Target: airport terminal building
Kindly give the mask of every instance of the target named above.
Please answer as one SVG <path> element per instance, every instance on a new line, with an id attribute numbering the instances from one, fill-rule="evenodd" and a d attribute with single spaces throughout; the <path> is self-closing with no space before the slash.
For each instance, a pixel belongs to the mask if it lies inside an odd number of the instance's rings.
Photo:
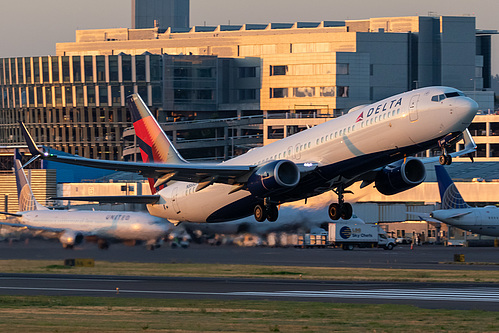
<path id="1" fill-rule="evenodd" d="M 434 85 L 452 86 L 472 94 L 486 112 L 493 109 L 493 92 L 489 91 L 491 72 L 491 31 L 476 30 L 474 17 L 413 17 L 374 18 L 361 20 L 257 24 L 209 26 L 130 29 L 77 30 L 75 43 L 57 43 L 55 56 L 25 57 L 0 59 L 0 145 L 5 147 L 24 144 L 18 126 L 18 120 L 24 121 L 39 143 L 70 153 L 92 158 L 113 159 L 135 156 L 136 150 L 123 148 L 133 145 L 123 135 L 131 124 L 124 98 L 131 93 L 139 93 L 165 127 L 169 125 L 169 132 L 177 143 L 191 139 L 216 139 L 219 143 L 204 151 L 206 155 L 187 154 L 187 158 L 229 158 L 234 152 L 234 139 L 247 136 L 252 138 L 237 145 L 242 151 L 263 143 L 263 136 L 251 137 L 263 132 L 263 117 L 285 118 L 312 115 L 323 117 L 339 116 L 355 106 L 372 102 L 413 88 Z M 174 121 L 248 117 L 261 116 L 260 124 L 228 125 L 220 129 L 209 128 L 192 137 L 175 131 Z M 207 147 L 205 142 L 201 141 L 196 147 Z"/>

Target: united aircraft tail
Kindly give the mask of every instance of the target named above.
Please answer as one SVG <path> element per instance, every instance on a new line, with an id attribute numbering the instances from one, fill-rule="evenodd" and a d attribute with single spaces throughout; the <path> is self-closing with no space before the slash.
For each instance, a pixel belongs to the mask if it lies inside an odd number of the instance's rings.
<path id="1" fill-rule="evenodd" d="M 452 209 L 469 208 L 470 206 L 465 202 L 457 188 L 454 183 L 445 169 L 442 165 L 435 165 L 435 169 L 437 178 L 442 205 L 442 209 Z"/>
<path id="2" fill-rule="evenodd" d="M 37 202 L 34 196 L 21 163 L 21 156 L 17 148 L 14 151 L 14 168 L 16 179 L 18 197 L 19 209 L 20 212 L 36 210 L 47 210 L 47 208 Z"/>
<path id="3" fill-rule="evenodd" d="M 127 104 L 131 113 L 133 124 L 137 138 L 143 162 L 157 162 L 175 164 L 180 164 L 187 163 L 180 155 L 166 135 L 146 105 L 138 94 L 133 94 L 127 97 Z M 153 194 L 160 188 L 154 188 L 155 179 L 149 179 L 151 190 Z"/>

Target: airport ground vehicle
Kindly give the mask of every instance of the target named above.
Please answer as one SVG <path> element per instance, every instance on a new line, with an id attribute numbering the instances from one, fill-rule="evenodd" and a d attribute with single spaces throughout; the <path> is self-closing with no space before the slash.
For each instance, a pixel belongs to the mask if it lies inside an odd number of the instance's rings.
<path id="1" fill-rule="evenodd" d="M 396 243 L 399 244 L 411 244 L 413 240 L 412 241 L 412 237 L 408 236 L 402 236 L 404 237 L 400 237 L 396 238 Z"/>
<path id="2" fill-rule="evenodd" d="M 329 245 L 336 246 L 340 246 L 345 250 L 353 250 L 354 246 L 361 247 L 379 247 L 388 250 L 392 250 L 396 245 L 395 239 L 387 237 L 385 231 L 375 224 L 357 224 L 337 222 L 335 223 L 329 223 L 328 229 L 329 229 L 328 241 Z"/>

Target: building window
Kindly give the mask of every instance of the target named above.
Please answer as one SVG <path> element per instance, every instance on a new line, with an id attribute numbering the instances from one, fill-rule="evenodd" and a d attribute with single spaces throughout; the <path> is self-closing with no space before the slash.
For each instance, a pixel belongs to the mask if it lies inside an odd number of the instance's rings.
<path id="1" fill-rule="evenodd" d="M 46 101 L 46 105 L 48 106 L 52 106 L 52 87 L 45 87 Z"/>
<path id="2" fill-rule="evenodd" d="M 93 106 L 95 106 L 96 102 L 95 87 L 96 86 L 90 85 L 92 86 L 87 86 L 87 101 L 88 105 Z"/>
<path id="3" fill-rule="evenodd" d="M 81 61 L 80 56 L 74 56 L 73 59 L 73 76 L 74 82 L 81 82 Z"/>
<path id="4" fill-rule="evenodd" d="M 490 150 L 489 157 L 499 157 L 499 144 L 490 144 Z"/>
<path id="5" fill-rule="evenodd" d="M 43 82 L 45 83 L 49 83 L 49 68 L 48 57 L 42 57 L 42 68 Z M 11 81 L 14 82 L 16 81 Z"/>
<path id="6" fill-rule="evenodd" d="M 162 105 L 162 86 L 158 85 L 153 85 L 151 91 L 152 89 L 152 104 L 155 105 Z M 147 103 L 146 99 L 145 102 Z"/>
<path id="7" fill-rule="evenodd" d="M 202 100 L 212 100 L 213 98 L 213 94 L 212 90 L 205 89 L 203 90 L 197 90 L 196 93 L 196 98 Z"/>
<path id="8" fill-rule="evenodd" d="M 112 82 L 118 82 L 119 78 L 118 60 L 118 56 L 109 56 L 109 80 Z"/>
<path id="9" fill-rule="evenodd" d="M 337 75 L 348 75 L 349 73 L 349 64 L 345 63 L 338 63 L 337 66 Z"/>
<path id="10" fill-rule="evenodd" d="M 162 56 L 151 55 L 150 58 L 150 80 L 153 81 L 161 81 L 162 79 Z"/>
<path id="11" fill-rule="evenodd" d="M 96 56 L 96 66 L 97 82 L 105 82 L 106 80 L 105 58 L 105 57 L 106 56 Z"/>
<path id="12" fill-rule="evenodd" d="M 72 87 L 65 87 L 65 94 L 66 106 L 71 107 L 69 106 L 73 106 L 73 100 L 72 91 Z"/>
<path id="13" fill-rule="evenodd" d="M 288 88 L 271 88 L 271 98 L 284 98 L 288 97 Z"/>
<path id="14" fill-rule="evenodd" d="M 56 106 L 62 106 L 62 88 L 59 86 L 57 86 L 54 88 L 55 92 L 55 98 Z"/>
<path id="15" fill-rule="evenodd" d="M 239 89 L 238 92 L 238 99 L 242 101 L 243 100 L 255 100 L 256 98 L 256 89 Z"/>
<path id="16" fill-rule="evenodd" d="M 129 55 L 123 55 L 122 58 L 122 65 L 123 81 L 132 81 L 132 69 L 131 56 Z"/>
<path id="17" fill-rule="evenodd" d="M 24 83 L 24 71 L 23 62 L 23 58 L 17 58 L 18 77 L 19 83 L 22 84 Z"/>
<path id="18" fill-rule="evenodd" d="M 120 86 L 118 86 L 114 85 L 116 86 L 111 86 L 111 94 L 112 104 L 113 106 L 117 106 L 121 105 L 121 97 Z"/>
<path id="19" fill-rule="evenodd" d="M 62 58 L 61 56 L 62 70 L 62 78 L 63 82 L 67 83 L 70 82 L 70 74 L 69 57 L 67 56 L 63 56 Z"/>
<path id="20" fill-rule="evenodd" d="M 499 122 L 490 122 L 490 131 L 489 135 L 492 136 L 499 136 Z"/>
<path id="21" fill-rule="evenodd" d="M 89 83 L 92 82 L 93 82 L 93 61 L 92 56 L 84 56 L 84 64 L 85 78 L 85 82 Z"/>
<path id="22" fill-rule="evenodd" d="M 136 71 L 136 81 L 139 82 L 145 82 L 146 80 L 146 58 L 144 55 L 140 55 L 135 57 Z"/>
<path id="23" fill-rule="evenodd" d="M 321 87 L 320 90 L 320 96 L 323 97 L 334 97 L 335 95 L 335 87 Z"/>
<path id="24" fill-rule="evenodd" d="M 79 106 L 83 106 L 84 104 L 84 95 L 83 86 L 77 86 L 76 89 L 76 105 Z"/>
<path id="25" fill-rule="evenodd" d="M 349 86 L 339 86 L 337 87 L 338 91 L 338 97 L 346 98 L 349 97 Z"/>
<path id="26" fill-rule="evenodd" d="M 297 88 L 293 88 L 293 96 L 296 97 L 314 97 L 315 95 L 315 87 L 299 87 Z"/>
<path id="27" fill-rule="evenodd" d="M 486 136 L 486 124 L 484 123 L 476 123 L 474 122 L 468 127 L 469 131 L 472 136 Z"/>
<path id="28" fill-rule="evenodd" d="M 279 66 L 270 66 L 270 70 L 271 76 L 284 75 L 286 75 L 288 68 L 287 66 L 281 65 Z"/>
<path id="29" fill-rule="evenodd" d="M 212 77 L 212 68 L 199 68 L 201 69 L 197 69 L 197 76 L 199 77 L 208 78 Z"/>
<path id="30" fill-rule="evenodd" d="M 99 102 L 100 106 L 108 106 L 108 88 L 105 84 L 104 86 L 99 86 Z"/>
<path id="31" fill-rule="evenodd" d="M 33 59 L 33 69 L 34 79 L 34 83 L 39 83 L 40 81 L 40 72 L 39 63 L 39 59 L 40 58 L 36 57 L 34 58 Z"/>
<path id="32" fill-rule="evenodd" d="M 58 57 L 53 57 L 51 58 L 52 66 L 52 78 L 53 82 L 59 82 L 59 64 Z"/>
<path id="33" fill-rule="evenodd" d="M 239 78 L 243 78 L 256 77 L 256 67 L 240 67 L 239 70 Z"/>

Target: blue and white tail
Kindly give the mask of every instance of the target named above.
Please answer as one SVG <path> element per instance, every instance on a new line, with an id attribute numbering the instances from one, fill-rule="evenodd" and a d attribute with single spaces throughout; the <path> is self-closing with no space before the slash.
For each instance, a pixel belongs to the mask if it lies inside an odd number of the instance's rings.
<path id="1" fill-rule="evenodd" d="M 48 208 L 38 203 L 35 198 L 29 184 L 21 162 L 21 156 L 17 148 L 14 151 L 14 168 L 16 179 L 18 197 L 19 209 L 20 212 L 38 210 L 47 210 Z"/>
<path id="2" fill-rule="evenodd" d="M 454 209 L 469 208 L 470 206 L 465 202 L 457 188 L 454 183 L 445 169 L 442 165 L 435 165 L 435 169 L 438 183 L 442 206 L 442 209 Z"/>

